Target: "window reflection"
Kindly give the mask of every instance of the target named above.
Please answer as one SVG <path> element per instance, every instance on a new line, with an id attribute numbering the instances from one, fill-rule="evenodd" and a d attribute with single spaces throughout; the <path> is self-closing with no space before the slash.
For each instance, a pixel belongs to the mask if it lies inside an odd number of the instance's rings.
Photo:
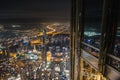
<path id="1" fill-rule="evenodd" d="M 119 12 L 118 17 L 117 28 L 116 39 L 115 40 L 114 51 L 113 55 L 115 55 L 115 56 L 120 58 L 120 4 L 119 6 Z"/>
<path id="2" fill-rule="evenodd" d="M 114 59 L 109 57 L 109 63 L 108 64 L 120 72 L 120 61 Z"/>
<path id="3" fill-rule="evenodd" d="M 98 49 L 100 48 L 100 44 L 101 30 L 102 13 L 102 7 L 103 3 L 102 5 L 103 1 L 101 0 L 84 0 L 85 5 L 84 8 L 85 6 L 84 17 L 84 34 L 83 32 L 84 37 L 82 38 L 83 42 L 82 45 L 83 49 L 84 49 L 88 51 L 93 55 L 96 57 L 99 57 L 99 51 Z M 93 5 L 91 4 L 96 3 Z M 84 43 L 86 44 L 83 44 Z"/>
<path id="4" fill-rule="evenodd" d="M 82 49 L 84 49 L 86 51 L 90 54 L 96 57 L 97 59 L 99 56 L 99 50 L 98 50 L 94 47 L 90 46 L 89 44 L 83 43 L 82 42 L 82 47 L 81 45 Z"/>
<path id="5" fill-rule="evenodd" d="M 115 43 L 115 47 L 114 45 L 115 49 L 114 47 L 114 53 L 112 54 L 120 58 L 120 30 L 118 29 L 117 28 L 117 33 Z"/>

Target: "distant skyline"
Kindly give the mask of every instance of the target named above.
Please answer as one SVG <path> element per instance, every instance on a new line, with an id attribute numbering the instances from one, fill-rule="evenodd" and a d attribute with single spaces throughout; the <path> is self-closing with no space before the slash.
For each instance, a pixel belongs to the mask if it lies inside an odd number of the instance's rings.
<path id="1" fill-rule="evenodd" d="M 28 21 L 29 23 L 29 20 L 32 21 L 32 19 L 36 21 L 51 21 L 52 23 L 52 19 L 54 21 L 69 21 L 70 17 L 70 0 L 4 0 L 1 2 L 0 9 L 0 22 L 5 22 L 7 19 L 8 23 L 10 19 L 12 23 L 12 20 L 14 23 L 14 20 L 22 21 L 22 19 L 24 19 L 23 21 Z"/>

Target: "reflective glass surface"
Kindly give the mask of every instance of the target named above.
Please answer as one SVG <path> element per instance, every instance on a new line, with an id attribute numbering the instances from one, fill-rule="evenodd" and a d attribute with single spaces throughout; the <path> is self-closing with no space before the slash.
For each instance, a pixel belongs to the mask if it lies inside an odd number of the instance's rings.
<path id="1" fill-rule="evenodd" d="M 84 36 L 82 40 L 83 40 L 83 43 L 82 43 L 85 50 L 89 50 L 91 52 L 95 54 L 92 54 L 96 57 L 97 57 L 100 55 L 98 54 L 99 50 L 98 50 L 100 47 L 100 43 L 101 29 L 102 14 L 102 9 L 103 1 L 101 0 L 84 0 L 84 5 L 85 3 L 84 8 L 85 6 L 84 17 Z M 92 4 L 95 3 L 94 5 Z M 83 44 L 84 43 L 86 44 Z"/>
<path id="2" fill-rule="evenodd" d="M 120 4 L 119 7 L 119 12 L 118 16 L 117 29 L 116 37 L 114 47 L 114 51 L 113 55 L 114 55 L 120 58 Z"/>
<path id="3" fill-rule="evenodd" d="M 118 27 L 117 30 L 116 38 L 114 47 L 114 51 L 113 55 L 115 55 L 115 56 L 120 58 L 120 27 Z M 120 26 L 120 23 L 119 24 Z"/>
<path id="4" fill-rule="evenodd" d="M 120 61 L 114 59 L 109 57 L 108 60 L 109 58 L 108 63 L 108 64 L 114 68 L 118 71 L 120 72 Z"/>

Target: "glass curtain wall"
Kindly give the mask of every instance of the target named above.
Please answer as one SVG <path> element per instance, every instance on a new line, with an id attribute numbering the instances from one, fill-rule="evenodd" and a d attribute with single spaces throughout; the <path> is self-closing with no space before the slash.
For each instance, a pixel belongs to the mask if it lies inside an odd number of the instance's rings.
<path id="1" fill-rule="evenodd" d="M 120 4 L 119 6 L 120 2 L 119 0 L 118 5 L 116 10 L 118 10 L 116 12 L 118 13 L 113 14 L 115 15 L 113 16 L 118 15 L 115 17 L 116 21 L 115 23 L 113 22 L 114 25 L 116 22 L 116 26 L 114 26 L 115 28 L 116 35 L 115 33 L 114 38 L 115 36 L 114 40 L 115 39 L 113 44 L 112 47 L 113 45 L 113 50 L 110 52 L 108 53 L 110 53 L 108 59 L 108 65 L 110 66 L 119 72 L 120 72 Z M 116 1 L 118 0 L 114 0 Z M 117 4 L 116 3 L 116 5 L 117 5 Z"/>

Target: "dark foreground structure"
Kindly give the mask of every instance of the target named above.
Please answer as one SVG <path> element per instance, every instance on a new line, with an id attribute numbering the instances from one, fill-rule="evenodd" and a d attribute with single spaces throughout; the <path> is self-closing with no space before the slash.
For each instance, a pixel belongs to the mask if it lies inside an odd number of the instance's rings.
<path id="1" fill-rule="evenodd" d="M 120 4 L 119 0 L 72 0 L 72 10 L 71 17 L 72 15 L 71 22 L 71 65 L 71 80 L 120 80 Z"/>

